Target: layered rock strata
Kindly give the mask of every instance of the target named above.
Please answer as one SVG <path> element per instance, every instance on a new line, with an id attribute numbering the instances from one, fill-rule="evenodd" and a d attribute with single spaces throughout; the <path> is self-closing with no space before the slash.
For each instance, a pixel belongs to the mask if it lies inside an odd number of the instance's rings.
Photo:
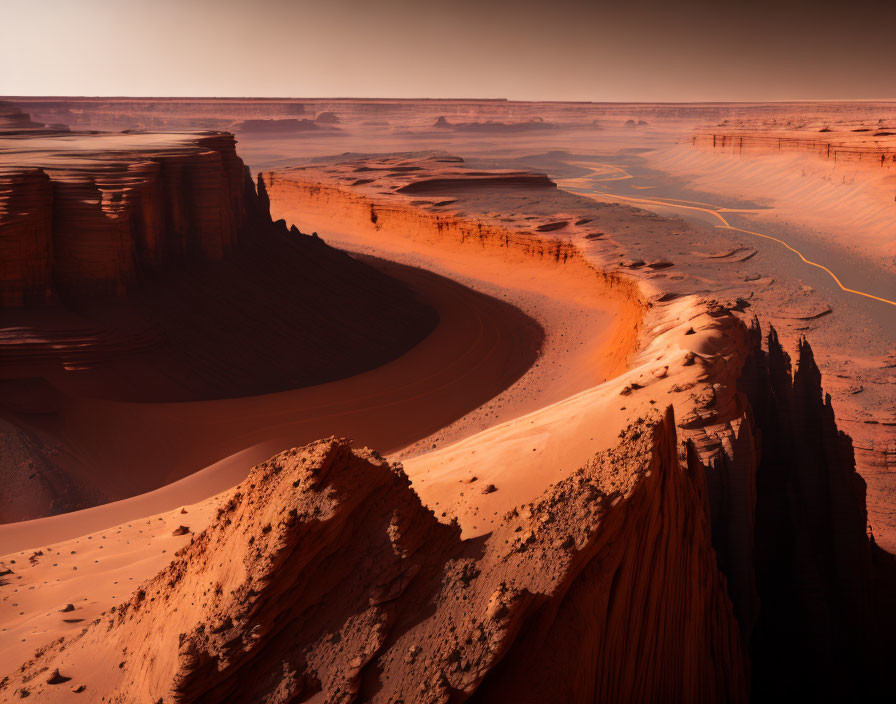
<path id="1" fill-rule="evenodd" d="M 876 546 L 867 521 L 864 480 L 856 470 L 851 438 L 837 427 L 830 396 L 825 394 L 809 342 L 801 340 L 795 372 L 774 328 L 768 328 L 765 343 L 757 320 L 747 329 L 738 320 L 730 332 L 746 340 L 746 354 L 739 357 L 736 383 L 709 396 L 702 419 L 684 418 L 681 432 L 694 442 L 688 464 L 706 475 L 713 545 L 751 658 L 752 696 L 757 702 L 782 695 L 828 697 L 852 701 L 880 695 L 887 687 L 885 654 L 896 652 L 889 626 L 894 618 L 892 559 Z M 701 438 L 699 427 L 716 427 Z"/>
<path id="2" fill-rule="evenodd" d="M 88 419 L 97 407 L 84 399 L 150 402 L 211 400 L 276 393 L 350 377 L 392 361 L 426 337 L 439 321 L 435 311 L 403 282 L 282 222 L 272 222 L 263 182 L 257 188 L 228 134 L 34 134 L 18 132 L 4 137 L 0 166 L 0 416 L 7 452 L 0 456 L 0 475 L 10 488 L 0 506 L 0 522 L 21 521 L 93 506 L 114 495 L 103 478 L 120 471 L 121 460 L 109 460 L 104 449 L 123 439 L 96 437 Z M 59 397 L 47 407 L 32 408 L 33 386 L 47 380 Z M 122 407 L 120 417 L 132 417 L 133 407 Z"/>
<path id="3" fill-rule="evenodd" d="M 764 133 L 758 130 L 752 133 L 748 131 L 724 133 L 702 133 L 692 136 L 691 143 L 697 148 L 735 154 L 752 151 L 762 153 L 787 152 L 807 153 L 826 160 L 892 168 L 896 165 L 896 133 L 884 129 L 874 130 L 857 130 L 863 134 L 840 134 L 838 139 L 826 139 L 807 135 L 799 136 L 793 131 L 789 133 L 775 133 L 773 129 Z"/>
<path id="4" fill-rule="evenodd" d="M 52 232 L 53 228 L 52 185 L 47 174 L 39 169 L 0 169 L 0 305 L 5 306 L 27 304 L 48 301 L 53 297 L 52 279 L 53 261 Z"/>
<path id="5" fill-rule="evenodd" d="M 10 149 L 0 160 L 0 251 L 4 253 L 0 284 L 0 303 L 6 307 L 51 300 L 55 294 L 64 299 L 94 295 L 120 295 L 134 289 L 140 282 L 184 262 L 224 260 L 240 240 L 266 223 L 256 203 L 255 188 L 241 159 L 236 155 L 234 137 L 223 132 L 191 135 L 91 135 L 47 137 L 36 143 L 23 137 L 8 140 Z"/>

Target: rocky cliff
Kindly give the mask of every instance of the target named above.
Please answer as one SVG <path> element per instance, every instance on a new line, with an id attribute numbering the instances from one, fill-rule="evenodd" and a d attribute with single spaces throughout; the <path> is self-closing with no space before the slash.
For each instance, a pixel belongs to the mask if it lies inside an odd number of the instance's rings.
<path id="1" fill-rule="evenodd" d="M 255 188 L 241 159 L 237 156 L 233 136 L 222 132 L 191 135 L 60 135 L 30 148 L 27 139 L 10 139 L 16 150 L 0 159 L 0 248 L 4 255 L 0 283 L 0 301 L 6 307 L 50 300 L 55 294 L 64 299 L 92 295 L 122 294 L 133 289 L 143 280 L 185 262 L 224 260 L 242 238 L 271 221 L 256 202 Z"/>
<path id="2" fill-rule="evenodd" d="M 461 540 L 457 526 L 439 523 L 420 502 L 400 468 L 332 439 L 280 454 L 258 468 L 226 498 L 216 520 L 126 604 L 103 615 L 79 635 L 50 646 L 0 684 L 7 696 L 29 695 L 48 702 L 65 700 L 73 689 L 110 702 L 289 702 L 317 697 L 324 701 L 499 702 L 676 700 L 687 701 L 744 701 L 747 677 L 735 619 L 718 573 L 701 504 L 703 478 L 679 462 L 672 412 L 629 427 L 618 449 L 602 454 L 534 502 L 511 512 L 500 529 L 482 539 Z M 91 667 L 89 662 L 109 662 L 108 671 Z"/>
<path id="3" fill-rule="evenodd" d="M 763 351 L 759 325 L 754 323 L 750 330 L 751 351 L 739 384 L 749 403 L 754 420 L 757 451 L 754 571 L 760 607 L 751 642 L 756 698 L 786 693 L 850 700 L 881 693 L 884 683 L 877 662 L 887 634 L 881 634 L 877 621 L 886 619 L 893 606 L 878 598 L 886 588 L 886 575 L 873 567 L 874 544 L 868 529 L 863 478 L 856 472 L 851 438 L 837 428 L 830 396 L 823 393 L 820 374 L 807 340 L 800 341 L 795 372 L 772 327 L 768 331 L 766 347 Z"/>
<path id="4" fill-rule="evenodd" d="M 795 374 L 774 330 L 769 331 L 766 350 L 756 322 L 750 328 L 723 306 L 703 301 L 701 323 L 684 334 L 712 331 L 711 344 L 685 343 L 691 351 L 687 364 L 699 367 L 697 381 L 671 388 L 679 415 L 679 434 L 690 442 L 687 460 L 691 473 L 705 476 L 705 505 L 719 570 L 724 576 L 744 647 L 751 653 L 754 694 L 759 701 L 780 693 L 859 699 L 877 694 L 886 688 L 882 663 L 896 651 L 893 640 L 893 560 L 876 546 L 867 528 L 864 481 L 856 471 L 851 439 L 837 428 L 831 401 L 822 391 L 821 377 L 807 341 L 800 341 Z M 427 179 L 425 172 L 393 173 L 379 183 L 336 182 L 332 166 L 326 177 L 302 169 L 265 175 L 277 207 L 289 217 L 291 207 L 312 217 L 317 227 L 339 231 L 347 222 L 355 233 L 369 231 L 372 237 L 397 236 L 447 247 L 463 242 L 481 253 L 495 247 L 548 263 L 582 261 L 582 240 L 502 228 L 459 186 L 444 187 L 440 201 L 401 202 L 381 186 L 386 184 L 399 194 L 408 180 Z M 557 258 L 544 256 L 556 245 Z M 547 201 L 546 190 L 532 195 Z M 668 331 L 669 321 L 654 325 Z M 623 285 L 639 289 L 630 279 Z"/>
<path id="5" fill-rule="evenodd" d="M 691 136 L 691 144 L 700 149 L 718 151 L 729 154 L 790 152 L 811 154 L 824 160 L 893 168 L 896 163 L 896 142 L 892 139 L 894 132 L 884 130 L 856 130 L 863 134 L 841 133 L 835 138 L 816 137 L 794 130 L 787 133 L 771 130 L 764 132 L 760 130 L 702 133 Z"/>
<path id="6" fill-rule="evenodd" d="M 0 692 L 54 702 L 82 690 L 112 702 L 192 702 L 325 700 L 442 702 L 741 701 L 807 693 L 822 700 L 861 701 L 886 692 L 885 667 L 891 644 L 893 568 L 865 533 L 862 483 L 851 464 L 848 437 L 838 431 L 808 345 L 801 344 L 796 373 L 771 330 L 764 351 L 758 326 L 753 326 L 736 396 L 748 401 L 743 429 L 709 468 L 692 441 L 684 442 L 671 412 L 628 426 L 614 449 L 602 453 L 534 500 L 509 512 L 494 532 L 463 541 L 454 523 L 440 523 L 418 498 L 401 469 L 341 441 L 325 440 L 272 457 L 222 500 L 217 519 L 127 603 L 106 613 L 80 633 L 47 647 L 0 683 Z M 726 521 L 718 513 L 731 507 L 731 472 L 754 469 L 755 513 Z M 732 560 L 733 528 L 755 537 L 755 559 L 743 566 Z M 738 580 L 755 580 L 757 597 L 748 622 L 736 613 Z"/>
<path id="7" fill-rule="evenodd" d="M 79 634 L 52 644 L 0 683 L 0 693 L 62 702 L 73 689 L 112 702 L 326 701 L 517 702 L 668 701 L 739 701 L 787 696 L 859 701 L 887 691 L 883 665 L 892 652 L 892 562 L 879 553 L 866 529 L 864 487 L 855 470 L 850 439 L 839 431 L 808 343 L 800 342 L 795 374 L 773 330 L 764 345 L 757 323 L 749 328 L 718 303 L 685 303 L 658 313 L 643 352 L 657 361 L 652 343 L 665 334 L 693 374 L 686 387 L 671 388 L 685 414 L 639 419 L 620 434 L 619 443 L 504 516 L 494 531 L 463 541 L 455 524 L 438 522 L 423 506 L 401 469 L 333 439 L 284 453 L 261 465 L 225 499 L 215 521 L 127 603 L 104 614 Z M 291 187 L 272 180 L 272 189 L 291 188 L 318 217 L 338 206 L 347 223 L 376 231 L 399 227 L 404 236 L 470 244 L 550 266 L 589 266 L 574 242 L 409 209 L 305 182 Z M 637 283 L 588 268 L 636 305 L 643 306 Z M 654 391 L 637 382 L 621 392 L 633 409 L 638 390 Z M 268 198 L 264 179 L 256 194 L 263 210 Z M 664 366 L 656 381 L 676 370 Z M 655 313 L 666 296 L 652 299 Z M 674 327 L 692 327 L 675 338 Z"/>
<path id="8" fill-rule="evenodd" d="M 876 547 L 867 522 L 864 479 L 856 471 L 851 438 L 838 429 L 830 396 L 825 394 L 809 342 L 800 340 L 795 372 L 774 328 L 769 328 L 764 344 L 759 324 L 756 320 L 748 329 L 739 322 L 730 333 L 745 332 L 746 349 L 733 393 L 713 395 L 710 405 L 714 423 L 726 416 L 728 428 L 715 449 L 704 443 L 702 461 L 693 450 L 687 460 L 693 471 L 706 474 L 713 545 L 750 655 L 753 699 L 759 702 L 782 696 L 859 701 L 882 694 L 889 687 L 884 661 L 895 651 L 891 627 L 894 620 L 892 559 Z M 695 428 L 692 420 L 685 418 L 683 434 Z"/>
<path id="9" fill-rule="evenodd" d="M 108 422 L 92 400 L 148 403 L 232 399 L 314 386 L 359 374 L 392 361 L 425 338 L 439 322 L 436 312 L 405 281 L 280 222 L 272 222 L 264 185 L 255 186 L 229 134 L 15 134 L 4 135 L 0 165 L 0 441 L 9 451 L 0 454 L 0 476 L 9 487 L 0 506 L 0 522 L 21 521 L 88 507 L 115 497 L 105 479 L 126 464 L 106 453 L 130 431 L 145 437 L 149 426 L 134 419 L 135 406 L 119 406 L 115 412 L 133 421 L 124 434 L 102 437 Z M 45 381 L 59 396 L 50 406 L 35 407 L 33 385 Z M 141 453 L 149 466 L 143 475 L 159 483 L 170 480 L 170 465 L 160 472 L 148 453 Z M 219 457 L 217 447 L 209 457 L 185 459 L 180 472 L 194 471 Z M 133 484 L 129 492 L 146 490 Z"/>

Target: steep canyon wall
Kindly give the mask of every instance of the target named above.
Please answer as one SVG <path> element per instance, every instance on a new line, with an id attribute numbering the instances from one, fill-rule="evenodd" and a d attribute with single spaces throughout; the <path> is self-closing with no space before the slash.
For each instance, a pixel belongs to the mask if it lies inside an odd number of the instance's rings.
<path id="1" fill-rule="evenodd" d="M 891 557 L 877 549 L 867 527 L 864 482 L 855 469 L 851 439 L 837 428 L 830 397 L 825 397 L 808 342 L 801 342 L 795 374 L 774 330 L 770 328 L 765 347 L 756 321 L 750 328 L 722 307 L 711 303 L 703 309 L 718 334 L 714 350 L 695 356 L 702 374 L 693 406 L 676 407 L 681 435 L 691 444 L 682 459 L 700 480 L 718 566 L 738 620 L 740 636 L 751 657 L 754 694 L 760 699 L 779 691 L 856 699 L 874 695 L 887 688 L 881 653 L 894 653 L 893 637 L 884 624 L 893 623 L 893 608 L 886 595 L 893 588 Z M 541 261 L 548 266 L 584 266 L 632 303 L 632 319 L 642 319 L 652 306 L 634 279 L 607 274 L 587 262 L 572 240 L 505 229 L 493 223 L 448 213 L 440 214 L 312 179 L 294 172 L 264 175 L 276 211 L 290 218 L 305 215 L 316 227 L 351 228 L 377 238 L 397 237 L 438 247 L 467 246 L 478 252 L 500 251 L 504 257 Z M 631 353 L 618 367 L 621 372 L 631 360 Z"/>
<path id="2" fill-rule="evenodd" d="M 0 305 L 9 306 L 46 302 L 57 295 L 63 299 L 87 295 L 120 295 L 132 289 L 141 279 L 183 262 L 224 260 L 239 240 L 266 223 L 257 203 L 254 186 L 241 159 L 236 155 L 234 137 L 224 133 L 200 135 L 181 146 L 157 148 L 143 147 L 134 152 L 80 154 L 55 166 L 53 157 L 45 160 L 51 165 L 33 168 L 3 167 L 0 172 L 0 250 L 4 253 L 0 287 Z M 98 139 L 96 149 L 103 149 L 103 139 Z"/>

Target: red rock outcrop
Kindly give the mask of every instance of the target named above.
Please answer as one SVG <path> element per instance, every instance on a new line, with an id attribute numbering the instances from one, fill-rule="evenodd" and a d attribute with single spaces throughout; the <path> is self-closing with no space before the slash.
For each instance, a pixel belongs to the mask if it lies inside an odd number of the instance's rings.
<path id="1" fill-rule="evenodd" d="M 703 308 L 716 334 L 686 364 L 700 373 L 692 412 L 678 419 L 635 423 L 622 434 L 620 444 L 506 516 L 494 532 L 463 542 L 455 526 L 440 524 L 421 504 L 401 470 L 334 440 L 281 454 L 258 468 L 229 496 L 216 521 L 131 599 L 75 636 L 53 644 L 0 683 L 0 692 L 53 702 L 68 697 L 61 680 L 112 702 L 325 701 L 520 702 L 613 700 L 742 701 L 749 695 L 747 649 L 752 655 L 753 695 L 758 699 L 784 695 L 859 699 L 878 693 L 878 623 L 893 623 L 881 610 L 893 572 L 865 531 L 864 486 L 855 472 L 850 439 L 838 430 L 807 342 L 800 345 L 797 374 L 772 331 L 765 353 L 757 325 L 749 329 L 721 306 L 706 303 Z M 409 209 L 308 182 L 281 184 L 274 178 L 271 187 L 293 189 L 320 212 L 338 202 L 354 225 L 395 227 L 565 265 L 587 265 L 574 243 Z M 637 285 L 613 279 L 616 287 L 637 299 Z M 268 187 L 261 180 L 257 200 L 266 208 Z M 688 440 L 682 462 L 676 433 Z M 87 664 L 110 663 L 105 673 Z"/>
<path id="2" fill-rule="evenodd" d="M 93 430 L 59 431 L 71 418 L 87 419 L 83 399 L 152 402 L 224 399 L 280 392 L 347 378 L 390 362 L 424 339 L 439 322 L 435 311 L 403 281 L 280 222 L 272 222 L 263 183 L 256 189 L 228 134 L 53 134 L 16 134 L 3 139 L 11 147 L 0 156 L 0 374 L 0 420 L 8 452 L 0 453 L 0 475 L 14 487 L 3 500 L 0 522 L 26 520 L 96 505 L 110 495 L 103 478 L 118 462 L 83 447 L 95 441 Z M 10 384 L 44 378 L 61 390 L 66 402 L 35 411 L 10 402 Z M 67 457 L 60 466 L 44 449 L 44 443 Z"/>
<path id="3" fill-rule="evenodd" d="M 181 262 L 225 260 L 240 239 L 264 222 L 252 222 L 249 199 L 256 197 L 243 162 L 236 154 L 234 138 L 225 132 L 192 135 L 79 135 L 76 143 L 59 135 L 59 149 L 46 150 L 45 144 L 28 153 L 27 139 L 15 140 L 19 151 L 0 160 L 0 212 L 0 249 L 4 253 L 0 284 L 0 299 L 6 306 L 48 299 L 48 291 L 56 291 L 62 298 L 126 293 L 143 279 Z"/>
<path id="4" fill-rule="evenodd" d="M 795 373 L 773 327 L 769 328 L 765 349 L 757 320 L 748 329 L 732 318 L 731 336 L 744 335 L 746 351 L 735 388 L 712 395 L 704 419 L 682 419 L 683 434 L 729 417 L 727 432 L 717 434 L 715 446 L 704 440 L 702 463 L 693 452 L 687 461 L 706 475 L 713 544 L 750 655 L 753 698 L 759 701 L 782 696 L 868 700 L 887 690 L 886 661 L 893 648 L 891 626 L 895 612 L 891 599 L 894 577 L 891 559 L 876 547 L 867 525 L 864 479 L 856 472 L 851 439 L 837 427 L 830 396 L 823 394 L 820 375 L 807 340 L 801 340 Z"/>
<path id="5" fill-rule="evenodd" d="M 107 613 L 76 636 L 52 644 L 0 684 L 5 696 L 34 696 L 45 702 L 63 701 L 73 687 L 53 684 L 56 670 L 72 685 L 110 702 L 291 702 L 316 696 L 323 701 L 499 702 L 676 700 L 685 701 L 744 701 L 748 687 L 735 617 L 716 567 L 703 508 L 703 477 L 679 463 L 674 420 L 667 416 L 630 427 L 617 450 L 602 454 L 533 503 L 511 512 L 501 528 L 483 539 L 460 540 L 458 527 L 439 523 L 417 498 L 400 468 L 333 439 L 282 453 L 254 470 L 229 496 L 214 522 L 126 604 Z M 88 662 L 108 662 L 108 668 L 89 668 Z"/>

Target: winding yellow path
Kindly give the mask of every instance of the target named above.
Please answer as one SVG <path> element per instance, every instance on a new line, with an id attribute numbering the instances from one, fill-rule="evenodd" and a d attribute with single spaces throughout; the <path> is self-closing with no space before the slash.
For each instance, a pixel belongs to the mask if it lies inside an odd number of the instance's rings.
<path id="1" fill-rule="evenodd" d="M 896 307 L 896 301 L 884 298 L 865 292 L 847 287 L 843 284 L 837 275 L 827 267 L 809 259 L 801 252 L 782 239 L 761 233 L 733 226 L 722 216 L 720 212 L 738 212 L 737 210 L 724 208 L 717 208 L 709 204 L 675 199 L 660 200 L 621 195 L 590 189 L 594 194 L 609 198 L 682 209 L 704 212 L 718 219 L 722 224 L 715 227 L 741 232 L 776 242 L 782 245 L 797 255 L 805 263 L 825 271 L 843 291 L 882 302 Z M 602 174 L 594 166 L 610 169 L 618 175 L 611 178 L 602 180 L 621 180 L 634 177 L 619 166 L 610 164 L 587 164 L 576 162 L 568 162 L 577 166 L 590 169 L 593 174 Z M 568 182 L 575 188 L 585 188 L 584 184 L 580 186 L 570 182 L 583 181 L 589 177 L 586 176 L 559 180 Z M 693 203 L 687 206 L 683 203 Z"/>

